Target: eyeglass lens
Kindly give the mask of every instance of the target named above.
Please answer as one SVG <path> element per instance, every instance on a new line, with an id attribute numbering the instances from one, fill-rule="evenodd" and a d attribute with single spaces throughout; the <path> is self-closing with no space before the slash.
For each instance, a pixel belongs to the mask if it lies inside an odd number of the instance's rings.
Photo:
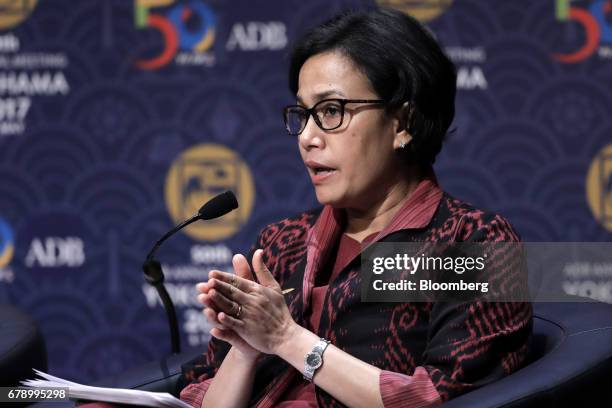
<path id="1" fill-rule="evenodd" d="M 334 100 L 326 100 L 320 102 L 313 106 L 312 110 L 316 116 L 317 125 L 324 130 L 331 130 L 337 128 L 341 125 L 343 116 L 343 104 Z M 290 134 L 299 134 L 304 128 L 311 112 L 308 109 L 297 106 L 286 108 L 285 115 L 285 120 L 287 128 Z"/>

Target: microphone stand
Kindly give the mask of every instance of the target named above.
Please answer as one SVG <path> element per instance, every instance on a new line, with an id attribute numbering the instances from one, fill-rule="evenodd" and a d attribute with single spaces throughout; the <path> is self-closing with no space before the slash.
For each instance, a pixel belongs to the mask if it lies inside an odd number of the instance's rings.
<path id="1" fill-rule="evenodd" d="M 213 198 L 203 205 L 195 215 L 179 224 L 169 231 L 160 239 L 155 244 L 147 256 L 142 268 L 145 275 L 145 280 L 157 290 L 167 315 L 168 323 L 170 328 L 172 353 L 176 354 L 180 353 L 180 337 L 175 307 L 164 285 L 164 276 L 161 264 L 155 258 L 155 254 L 163 242 L 178 231 L 196 221 L 201 220 L 207 220 L 220 217 L 238 207 L 238 203 L 234 194 L 229 190 Z"/>
<path id="2" fill-rule="evenodd" d="M 163 242 L 176 232 L 201 218 L 199 213 L 189 219 L 176 226 L 162 237 L 154 246 L 148 254 L 142 268 L 145 275 L 145 280 L 157 290 L 167 315 L 171 338 L 171 345 L 172 353 L 176 354 L 180 353 L 180 335 L 178 327 L 178 322 L 175 307 L 164 285 L 164 276 L 161 264 L 155 258 L 155 254 Z"/>
<path id="3" fill-rule="evenodd" d="M 161 265 L 156 259 L 152 258 L 146 260 L 143 265 L 143 269 L 146 281 L 156 289 L 162 302 L 163 306 L 166 311 L 170 330 L 172 354 L 176 354 L 180 353 L 180 337 L 178 328 L 178 324 L 175 307 L 164 285 L 164 276 Z"/>

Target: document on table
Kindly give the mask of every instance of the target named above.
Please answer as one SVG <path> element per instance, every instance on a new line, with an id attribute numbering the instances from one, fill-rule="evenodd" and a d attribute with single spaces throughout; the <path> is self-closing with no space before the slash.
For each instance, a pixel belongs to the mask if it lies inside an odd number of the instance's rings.
<path id="1" fill-rule="evenodd" d="M 167 408 L 191 408 L 191 406 L 168 393 L 152 392 L 131 389 L 107 388 L 83 385 L 56 377 L 38 370 L 34 370 L 40 378 L 22 381 L 23 386 L 34 388 L 68 388 L 68 397 L 72 399 L 97 401 L 129 404 L 153 407 Z"/>

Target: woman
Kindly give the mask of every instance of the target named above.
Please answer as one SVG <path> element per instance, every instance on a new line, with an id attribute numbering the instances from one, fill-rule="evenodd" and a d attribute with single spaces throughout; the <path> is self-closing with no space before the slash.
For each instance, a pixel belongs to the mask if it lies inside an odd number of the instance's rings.
<path id="1" fill-rule="evenodd" d="M 433 406 L 509 374 L 525 362 L 532 321 L 531 306 L 527 303 L 487 303 L 478 301 L 458 303 L 362 303 L 359 270 L 361 246 L 378 242 L 450 241 L 519 241 L 515 232 L 502 217 L 478 210 L 444 193 L 437 184 L 431 167 L 454 115 L 455 68 L 429 33 L 417 21 L 393 9 L 345 14 L 311 30 L 296 46 L 291 56 L 290 85 L 298 104 L 285 108 L 284 117 L 289 133 L 296 136 L 300 153 L 323 208 L 280 221 L 263 229 L 258 238 L 250 266 L 246 257 L 237 254 L 232 261 L 236 275 L 212 270 L 208 282 L 198 284 L 199 300 L 206 306 L 204 313 L 214 327 L 207 354 L 185 367 L 182 399 L 197 407 L 298 407 L 335 406 L 366 407 Z"/>

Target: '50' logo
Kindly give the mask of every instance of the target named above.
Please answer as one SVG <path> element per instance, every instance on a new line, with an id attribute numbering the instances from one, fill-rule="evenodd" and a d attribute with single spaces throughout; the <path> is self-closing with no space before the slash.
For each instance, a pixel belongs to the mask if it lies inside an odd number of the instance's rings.
<path id="1" fill-rule="evenodd" d="M 164 49 L 158 56 L 148 59 L 142 59 L 135 62 L 136 67 L 147 70 L 155 70 L 169 63 L 174 57 L 179 49 L 200 52 L 204 52 L 212 46 L 215 38 L 215 17 L 211 10 L 199 0 L 189 0 L 176 5 L 166 11 L 163 15 L 150 13 L 150 9 L 157 7 L 171 6 L 176 0 L 135 0 L 135 23 L 137 28 L 152 28 L 157 30 L 161 33 L 164 40 Z"/>
<path id="2" fill-rule="evenodd" d="M 561 62 L 568 63 L 575 63 L 584 60 L 593 54 L 601 42 L 612 43 L 612 28 L 608 23 L 606 19 L 606 14 L 612 11 L 612 0 L 594 0 L 588 9 L 588 11 L 584 9 L 570 6 L 571 0 L 556 0 L 556 15 L 558 20 L 565 21 L 572 20 L 577 22 L 582 25 L 585 31 L 586 39 L 585 44 L 579 49 L 573 53 L 561 54 L 553 54 L 554 57 Z"/>

